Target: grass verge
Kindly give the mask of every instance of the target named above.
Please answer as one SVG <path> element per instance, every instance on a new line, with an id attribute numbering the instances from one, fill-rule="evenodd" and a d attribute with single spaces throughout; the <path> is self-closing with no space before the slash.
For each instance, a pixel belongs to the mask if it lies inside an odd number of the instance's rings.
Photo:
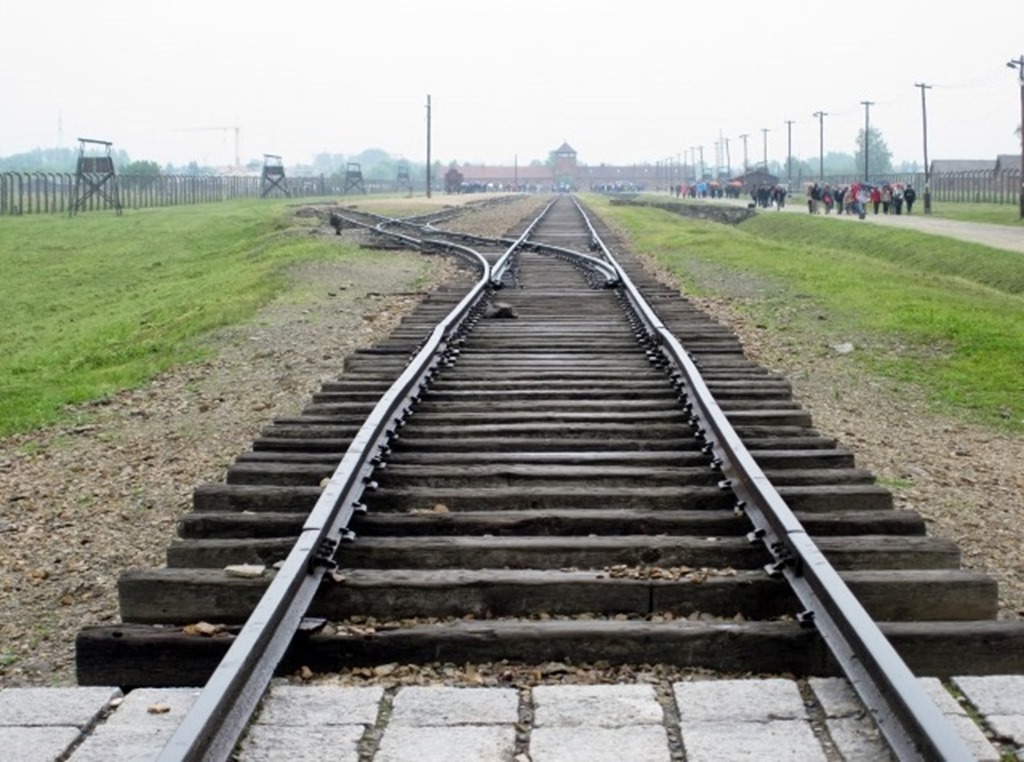
<path id="1" fill-rule="evenodd" d="M 211 330 L 247 319 L 283 289 L 288 266 L 307 260 L 366 254 L 326 237 L 309 235 L 308 227 L 296 226 L 289 200 L 246 200 L 217 204 L 128 211 L 122 216 L 97 212 L 71 218 L 39 215 L 0 218 L 0 257 L 4 272 L 0 289 L 0 436 L 27 430 L 59 420 L 68 404 L 98 399 L 125 388 L 131 388 L 176 365 L 199 358 L 205 353 L 199 338 Z"/>

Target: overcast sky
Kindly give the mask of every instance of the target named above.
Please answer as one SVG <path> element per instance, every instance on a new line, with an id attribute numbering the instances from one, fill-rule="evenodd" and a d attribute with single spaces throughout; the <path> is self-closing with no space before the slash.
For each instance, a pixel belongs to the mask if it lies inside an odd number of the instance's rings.
<path id="1" fill-rule="evenodd" d="M 429 94 L 432 160 L 505 164 L 543 159 L 565 140 L 577 151 L 580 163 L 626 164 L 686 159 L 700 145 L 708 166 L 728 140 L 731 166 L 742 166 L 745 133 L 749 162 L 762 160 L 766 138 L 769 161 L 785 161 L 790 130 L 794 158 L 819 156 L 819 121 L 812 113 L 824 111 L 824 150 L 853 153 L 867 114 L 896 161 L 923 159 L 922 83 L 926 89 L 929 159 L 993 159 L 998 153 L 1020 153 L 1021 79 L 1006 63 L 1024 54 L 1024 0 L 980 0 L 952 3 L 915 0 L 746 0 L 590 2 L 450 0 L 303 0 L 266 4 L 208 0 L 17 1 L 0 11 L 0 156 L 56 145 L 76 147 L 78 136 L 108 140 L 137 160 L 224 165 L 233 162 L 236 125 L 242 161 L 278 153 L 287 164 L 309 162 L 319 151 L 351 155 L 372 147 L 418 162 L 426 158 Z"/>

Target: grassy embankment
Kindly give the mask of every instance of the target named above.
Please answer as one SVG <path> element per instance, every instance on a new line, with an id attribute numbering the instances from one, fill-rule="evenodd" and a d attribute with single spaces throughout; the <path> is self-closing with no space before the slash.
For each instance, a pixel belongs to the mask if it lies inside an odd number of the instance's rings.
<path id="1" fill-rule="evenodd" d="M 975 415 L 990 426 L 1024 433 L 1024 255 L 877 225 L 852 225 L 807 215 L 763 214 L 735 227 L 697 221 L 653 208 L 609 206 L 606 199 L 587 198 L 595 210 L 617 220 L 630 234 L 637 250 L 656 256 L 689 293 L 731 297 L 751 321 L 776 331 L 800 332 L 821 347 L 850 341 L 858 349 L 849 357 L 865 372 L 919 386 L 936 408 L 952 414 Z"/>
<path id="2" fill-rule="evenodd" d="M 97 211 L 75 217 L 36 215 L 0 219 L 0 435 L 21 432 L 62 419 L 69 404 L 98 399 L 122 389 L 137 386 L 164 370 L 203 357 L 202 337 L 216 328 L 244 321 L 286 288 L 288 267 L 307 260 L 383 256 L 306 232 L 315 221 L 293 219 L 289 200 L 250 200 L 216 204 L 126 211 L 123 216 Z"/>

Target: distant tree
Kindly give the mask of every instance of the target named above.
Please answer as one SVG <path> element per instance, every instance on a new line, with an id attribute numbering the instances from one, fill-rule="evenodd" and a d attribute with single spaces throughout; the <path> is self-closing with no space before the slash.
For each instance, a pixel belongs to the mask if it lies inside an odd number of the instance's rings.
<path id="1" fill-rule="evenodd" d="M 31 151 L 0 158 L 0 171 L 29 172 L 71 173 L 76 171 L 79 150 L 75 148 L 38 148 Z M 131 161 L 126 151 L 115 149 L 110 153 L 116 169 L 120 173 L 122 167 Z M 105 150 L 94 151 L 91 146 L 87 146 L 86 155 L 103 154 Z"/>
<path id="2" fill-rule="evenodd" d="M 363 175 L 364 179 L 378 181 L 394 181 L 397 173 L 396 162 L 385 154 L 385 157 L 369 162 L 360 162 L 360 168 Z"/>
<path id="3" fill-rule="evenodd" d="M 365 173 L 366 169 L 380 163 L 392 161 L 391 156 L 384 150 L 377 148 L 370 148 L 364 150 L 352 159 L 360 164 Z"/>
<path id="4" fill-rule="evenodd" d="M 69 148 L 38 148 L 31 151 L 13 155 L 0 159 L 0 171 L 23 172 L 75 172 L 77 160 L 77 152 Z"/>
<path id="5" fill-rule="evenodd" d="M 829 151 L 825 153 L 824 162 L 824 168 L 826 176 L 833 175 L 849 174 L 855 172 L 856 162 L 854 155 L 842 152 Z"/>
<path id="6" fill-rule="evenodd" d="M 867 135 L 868 162 L 867 171 L 868 179 L 878 175 L 892 173 L 892 155 L 881 135 L 880 131 L 875 128 L 869 128 Z M 857 172 L 864 172 L 865 165 L 864 146 L 864 130 L 860 129 L 857 139 L 857 149 L 854 156 Z"/>
<path id="7" fill-rule="evenodd" d="M 118 169 L 119 174 L 127 175 L 148 176 L 154 176 L 162 174 L 159 165 L 154 161 L 140 160 L 126 164 Z"/>
<path id="8" fill-rule="evenodd" d="M 337 172 L 346 165 L 346 157 L 342 154 L 336 154 L 323 152 L 315 155 L 313 161 L 313 166 L 316 173 L 327 175 L 331 175 Z"/>

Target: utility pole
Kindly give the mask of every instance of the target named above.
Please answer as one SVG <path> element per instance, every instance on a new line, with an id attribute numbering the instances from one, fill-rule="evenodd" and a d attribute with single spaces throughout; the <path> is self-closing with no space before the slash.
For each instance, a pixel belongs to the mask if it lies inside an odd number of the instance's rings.
<path id="1" fill-rule="evenodd" d="M 700 180 L 703 180 L 705 176 L 705 166 L 704 161 L 703 146 L 698 146 L 700 165 Z"/>
<path id="2" fill-rule="evenodd" d="M 739 136 L 743 142 L 743 163 L 744 175 L 746 175 L 748 171 L 748 161 L 747 144 L 748 134 L 743 134 Z"/>
<path id="3" fill-rule="evenodd" d="M 431 199 L 431 97 L 428 93 L 426 104 L 426 197 Z"/>
<path id="4" fill-rule="evenodd" d="M 823 181 L 824 174 L 823 171 L 823 158 L 824 154 L 823 145 L 823 119 L 828 113 L 821 111 L 817 111 L 812 115 L 818 118 L 819 122 L 819 181 Z"/>
<path id="5" fill-rule="evenodd" d="M 725 150 L 726 172 L 727 177 L 731 178 L 731 160 L 729 144 L 729 138 L 725 137 L 721 139 L 724 141 Z"/>
<path id="6" fill-rule="evenodd" d="M 792 125 L 795 120 L 785 120 L 785 124 L 787 125 L 787 188 L 791 188 L 792 184 Z"/>
<path id="7" fill-rule="evenodd" d="M 768 128 L 761 128 L 763 135 L 763 164 L 765 173 L 767 174 L 768 170 L 767 136 L 770 129 Z"/>
<path id="8" fill-rule="evenodd" d="M 1007 62 L 1007 66 L 1018 70 L 1020 85 L 1021 111 L 1021 165 L 1019 178 L 1020 182 L 1020 217 L 1024 220 L 1024 54 L 1017 59 Z"/>
<path id="9" fill-rule="evenodd" d="M 866 184 L 869 180 L 869 163 L 868 159 L 869 151 L 869 110 L 871 105 L 875 102 L 863 101 L 860 103 L 865 106 L 864 150 L 864 180 Z"/>
<path id="10" fill-rule="evenodd" d="M 926 97 L 926 90 L 931 88 L 931 86 L 923 83 L 915 83 L 915 87 L 920 88 L 921 92 L 922 115 L 923 137 L 923 151 L 925 170 L 925 185 L 923 191 L 924 214 L 929 215 L 932 211 L 931 202 L 930 179 L 930 169 L 928 155 L 927 126 Z M 1024 210 L 1022 210 L 1022 217 L 1024 217 Z"/>

